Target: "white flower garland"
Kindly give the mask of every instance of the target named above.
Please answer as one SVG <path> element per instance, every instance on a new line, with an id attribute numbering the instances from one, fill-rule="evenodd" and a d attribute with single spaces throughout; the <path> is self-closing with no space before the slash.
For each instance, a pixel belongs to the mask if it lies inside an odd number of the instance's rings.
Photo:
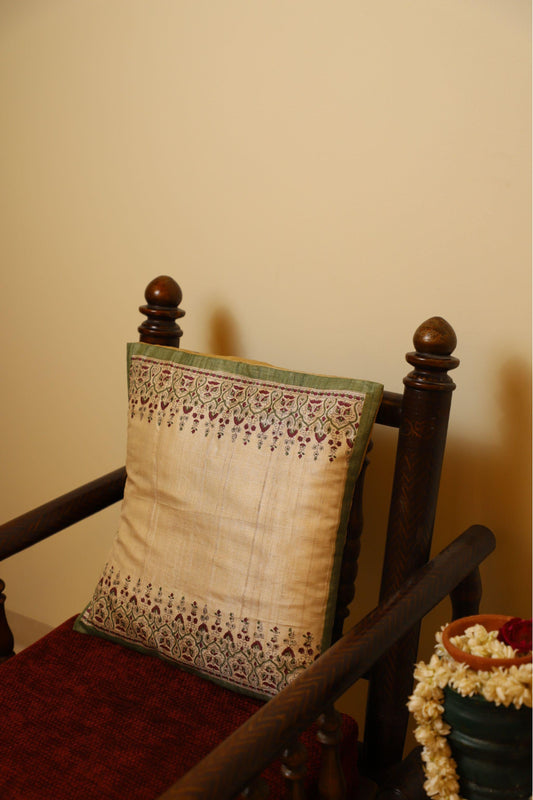
<path id="1" fill-rule="evenodd" d="M 446 737 L 450 731 L 450 726 L 443 719 L 444 687 L 449 686 L 463 696 L 480 695 L 496 705 L 523 707 L 532 707 L 532 664 L 494 668 L 489 671 L 475 671 L 465 664 L 454 661 L 442 644 L 442 633 L 445 626 L 436 634 L 437 645 L 428 665 L 421 661 L 416 665 L 414 676 L 417 684 L 407 706 L 418 724 L 414 734 L 417 741 L 423 746 L 422 757 L 426 778 L 424 788 L 428 796 L 437 800 L 461 800 L 456 766 Z M 516 651 L 497 640 L 498 631 L 487 632 L 483 626 L 477 625 L 466 630 L 463 636 L 454 637 L 451 642 L 467 652 L 486 657 L 508 658 L 516 656 Z"/>

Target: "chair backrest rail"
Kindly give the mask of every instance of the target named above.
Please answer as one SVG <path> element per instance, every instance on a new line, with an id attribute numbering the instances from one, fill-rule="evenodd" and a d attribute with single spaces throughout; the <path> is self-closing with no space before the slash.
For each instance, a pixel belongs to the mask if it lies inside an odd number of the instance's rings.
<path id="1" fill-rule="evenodd" d="M 0 561 L 27 548 L 61 530 L 119 501 L 123 495 L 126 478 L 126 468 L 122 467 L 71 491 L 9 521 L 0 526 Z"/>
<path id="2" fill-rule="evenodd" d="M 390 427 L 399 428 L 401 421 L 401 412 L 403 395 L 399 393 L 384 390 L 381 402 L 376 419 L 376 424 L 379 424 Z"/>

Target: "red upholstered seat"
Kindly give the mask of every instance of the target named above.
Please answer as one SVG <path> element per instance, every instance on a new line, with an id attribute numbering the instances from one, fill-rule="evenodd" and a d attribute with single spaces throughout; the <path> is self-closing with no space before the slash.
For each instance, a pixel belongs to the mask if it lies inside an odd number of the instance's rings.
<path id="1" fill-rule="evenodd" d="M 69 620 L 0 668 L 0 693 L 4 732 L 0 740 L 0 795 L 3 800 L 63 800 L 108 799 L 153 800 L 203 757 L 259 708 L 262 702 L 217 686 L 168 663 L 99 638 L 83 635 L 72 630 L 73 620 Z M 357 726 L 349 717 L 343 717 L 344 763 L 349 782 L 355 786 Z M 309 754 L 309 771 L 316 774 L 319 748 L 312 730 L 302 737 Z M 278 763 L 273 765 L 266 776 L 270 785 L 271 797 L 282 797 L 283 783 Z"/>

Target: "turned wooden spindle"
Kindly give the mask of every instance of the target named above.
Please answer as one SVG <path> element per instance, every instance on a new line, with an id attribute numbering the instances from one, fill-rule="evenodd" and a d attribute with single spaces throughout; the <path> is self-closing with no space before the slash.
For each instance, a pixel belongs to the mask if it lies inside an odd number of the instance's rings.
<path id="1" fill-rule="evenodd" d="M 340 745 L 342 740 L 341 715 L 332 704 L 319 718 L 318 725 L 317 739 L 321 744 L 321 764 L 318 785 L 321 800 L 346 800 L 346 784 L 340 758 Z"/>
<path id="2" fill-rule="evenodd" d="M 288 800 L 306 800 L 305 782 L 305 778 L 307 774 L 307 751 L 301 740 L 295 739 L 290 746 L 284 749 L 281 758 L 282 763 L 281 770 L 286 782 L 286 791 L 284 797 Z"/>
<path id="3" fill-rule="evenodd" d="M 159 276 L 150 282 L 145 291 L 146 304 L 138 309 L 148 318 L 139 327 L 140 341 L 149 344 L 154 344 L 175 347 L 179 347 L 182 330 L 175 320 L 184 316 L 186 312 L 179 308 L 182 298 L 182 293 L 181 289 L 175 280 L 167 276 Z"/>
<path id="4" fill-rule="evenodd" d="M 381 602 L 395 593 L 429 557 L 452 394 L 455 384 L 447 373 L 459 365 L 459 360 L 452 355 L 457 342 L 453 328 L 442 317 L 432 317 L 418 327 L 412 339 L 416 350 L 407 354 L 406 359 L 414 369 L 404 378 L 405 391 L 402 402 L 393 491 L 390 505 L 384 566 L 382 574 L 380 597 Z M 367 763 L 367 774 L 377 777 L 391 764 L 401 759 L 408 718 L 406 703 L 412 688 L 412 666 L 416 661 L 420 628 L 419 623 L 384 656 L 372 670 L 367 707 L 367 722 L 365 726 L 365 752 L 374 754 L 373 763 Z"/>

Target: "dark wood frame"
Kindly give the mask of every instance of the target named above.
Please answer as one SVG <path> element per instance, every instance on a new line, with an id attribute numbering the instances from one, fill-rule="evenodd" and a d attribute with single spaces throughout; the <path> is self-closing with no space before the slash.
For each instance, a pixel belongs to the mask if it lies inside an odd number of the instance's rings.
<path id="1" fill-rule="evenodd" d="M 402 762 L 408 715 L 406 702 L 412 686 L 412 666 L 416 659 L 421 618 L 447 595 L 451 593 L 454 618 L 478 612 L 481 591 L 478 565 L 494 547 L 494 535 L 482 526 L 473 526 L 428 564 L 452 393 L 455 385 L 447 373 L 460 363 L 452 354 L 457 342 L 452 327 L 442 318 L 433 318 L 420 325 L 414 336 L 415 350 L 405 357 L 414 369 L 405 377 L 403 395 L 385 391 L 376 422 L 399 430 L 379 606 L 344 635 L 342 630 L 353 595 L 362 528 L 362 497 L 367 458 L 355 491 L 342 568 L 333 644 L 308 670 L 262 709 L 165 794 L 163 798 L 231 798 L 246 787 L 271 760 L 283 753 L 286 775 L 293 780 L 293 799 L 302 797 L 299 777 L 304 768 L 304 759 L 295 743 L 295 736 L 319 717 L 324 754 L 321 787 L 324 797 L 331 800 L 344 797 L 337 756 L 338 716 L 332 707 L 335 700 L 359 678 L 369 679 L 365 737 L 360 756 L 362 771 L 382 787 L 379 797 L 413 800 L 424 795 L 421 789 L 422 775 L 417 751 Z M 123 467 L 0 526 L 0 559 L 6 558 L 121 499 L 127 474 Z M 182 332 L 176 320 L 183 316 L 180 287 L 170 278 L 163 275 L 150 283 L 145 292 L 146 304 L 139 309 L 147 318 L 139 328 L 141 342 L 179 347 Z M 0 596 L 0 658 L 12 656 L 13 639 L 5 619 L 3 592 Z M 260 781 L 244 792 L 246 797 L 263 797 Z"/>

